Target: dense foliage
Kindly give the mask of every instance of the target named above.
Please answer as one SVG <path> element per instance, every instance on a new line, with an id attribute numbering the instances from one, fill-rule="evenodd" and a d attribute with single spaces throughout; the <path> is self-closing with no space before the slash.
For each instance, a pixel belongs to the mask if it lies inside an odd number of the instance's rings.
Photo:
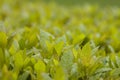
<path id="1" fill-rule="evenodd" d="M 120 9 L 115 7 L 110 7 L 102 8 L 98 6 L 90 6 L 90 5 L 71 7 L 64 7 L 53 4 L 33 3 L 24 3 L 19 1 L 13 2 L 9 2 L 0 4 L 0 80 L 119 80 L 120 78 L 120 36 L 119 38 L 120 32 Z"/>

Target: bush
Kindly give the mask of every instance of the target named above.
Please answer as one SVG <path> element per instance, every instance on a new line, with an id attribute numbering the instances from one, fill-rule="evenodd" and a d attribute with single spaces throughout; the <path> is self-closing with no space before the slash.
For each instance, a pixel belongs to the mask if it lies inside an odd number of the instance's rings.
<path id="1" fill-rule="evenodd" d="M 120 9 L 115 7 L 110 7 L 102 8 L 99 6 L 90 5 L 73 7 L 65 7 L 59 6 L 55 4 L 51 4 L 23 2 L 14 2 L 10 1 L 6 3 L 3 2 L 0 8 L 0 19 L 1 23 L 0 28 L 0 80 L 118 80 L 120 77 L 120 38 L 119 39 L 120 31 Z"/>

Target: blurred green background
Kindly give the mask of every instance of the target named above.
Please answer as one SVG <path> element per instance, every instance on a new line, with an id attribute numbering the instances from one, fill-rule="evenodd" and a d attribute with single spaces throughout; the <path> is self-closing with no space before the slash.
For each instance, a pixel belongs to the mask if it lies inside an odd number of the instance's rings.
<path id="1" fill-rule="evenodd" d="M 42 1 L 49 2 L 57 2 L 58 4 L 67 5 L 71 5 L 69 6 L 74 5 L 80 5 L 88 3 L 91 4 L 97 4 L 103 6 L 120 6 L 120 0 L 44 0 Z"/>
<path id="2" fill-rule="evenodd" d="M 43 1 L 41 2 L 49 3 L 54 2 L 60 5 L 68 6 L 72 6 L 81 5 L 81 6 L 85 4 L 91 4 L 95 5 L 93 4 L 97 5 L 96 4 L 104 7 L 105 6 L 113 6 L 120 7 L 120 0 L 0 0 L 0 4 L 2 4 L 3 1 L 8 2 L 13 1 L 11 2 L 16 2 L 16 1 L 21 3 L 21 2 L 25 3 L 26 2 L 38 2 L 36 3 Z"/>

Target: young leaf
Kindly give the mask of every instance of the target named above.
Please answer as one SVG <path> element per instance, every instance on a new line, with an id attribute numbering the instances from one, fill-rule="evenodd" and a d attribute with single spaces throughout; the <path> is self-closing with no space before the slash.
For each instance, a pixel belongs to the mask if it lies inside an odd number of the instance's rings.
<path id="1" fill-rule="evenodd" d="M 66 80 L 65 74 L 63 69 L 61 68 L 63 67 L 58 66 L 57 68 L 56 66 L 56 71 L 54 76 L 54 80 Z"/>
<path id="2" fill-rule="evenodd" d="M 34 66 L 34 68 L 37 73 L 38 74 L 39 74 L 46 71 L 46 67 L 45 63 L 41 60 L 39 60 Z"/>
<path id="3" fill-rule="evenodd" d="M 89 41 L 82 49 L 81 55 L 82 54 L 86 56 L 90 55 L 89 56 L 91 55 L 91 50 L 92 52 L 91 47 Z"/>
<path id="4" fill-rule="evenodd" d="M 56 44 L 55 45 L 55 49 L 58 55 L 59 56 L 60 56 L 63 48 L 64 42 L 60 42 Z"/>
<path id="5" fill-rule="evenodd" d="M 5 33 L 4 32 L 0 32 L 0 48 L 5 48 L 7 44 L 7 37 Z"/>
<path id="6" fill-rule="evenodd" d="M 1 69 L 4 64 L 5 59 L 4 61 L 5 57 L 5 56 L 2 49 L 0 47 L 0 67 Z"/>
<path id="7" fill-rule="evenodd" d="M 23 66 L 24 61 L 22 53 L 23 55 L 23 52 L 21 51 L 20 51 L 16 53 L 14 57 L 15 70 L 19 71 Z"/>
<path id="8" fill-rule="evenodd" d="M 61 56 L 61 61 L 60 62 L 63 68 L 68 71 L 70 70 L 73 63 L 74 57 L 71 50 L 66 50 L 68 51 L 64 51 L 62 57 Z"/>
<path id="9" fill-rule="evenodd" d="M 73 44 L 81 43 L 82 41 L 85 37 L 85 35 L 83 34 L 78 35 L 72 36 L 74 37 Z"/>

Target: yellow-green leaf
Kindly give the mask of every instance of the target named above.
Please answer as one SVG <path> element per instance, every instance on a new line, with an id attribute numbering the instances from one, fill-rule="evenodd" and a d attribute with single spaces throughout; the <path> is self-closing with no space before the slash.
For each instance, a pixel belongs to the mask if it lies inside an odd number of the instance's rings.
<path id="1" fill-rule="evenodd" d="M 0 46 L 1 48 L 5 48 L 7 44 L 7 37 L 5 33 L 4 32 L 0 32 Z"/>
<path id="2" fill-rule="evenodd" d="M 38 74 L 46 71 L 46 67 L 45 63 L 41 60 L 39 60 L 34 66 L 35 71 L 38 73 Z"/>

